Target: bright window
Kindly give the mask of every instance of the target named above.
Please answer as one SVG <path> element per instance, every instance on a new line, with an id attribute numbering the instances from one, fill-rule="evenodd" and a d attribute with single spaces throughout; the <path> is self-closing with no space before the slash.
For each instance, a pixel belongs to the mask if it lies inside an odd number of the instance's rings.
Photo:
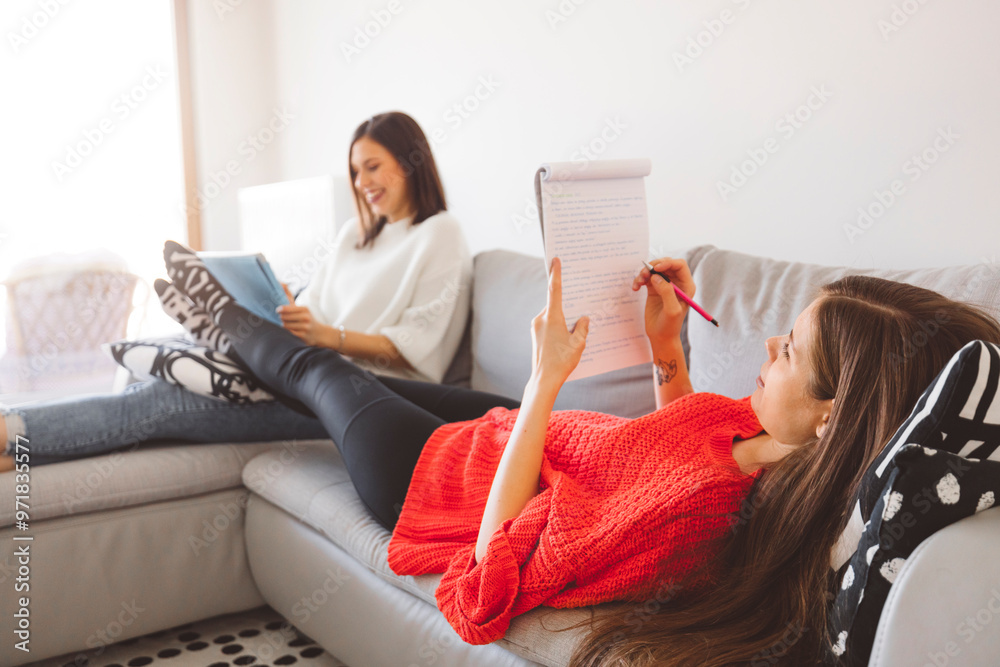
<path id="1" fill-rule="evenodd" d="M 3 94 L 0 116 L 5 137 L 0 172 L 3 193 L 0 217 L 0 276 L 6 277 L 13 266 L 33 256 L 107 249 L 127 260 L 128 268 L 149 283 L 163 272 L 161 249 L 164 238 L 185 239 L 182 151 L 172 10 L 170 0 L 101 0 L 93 3 L 61 0 L 6 0 L 0 9 L 3 42 L 0 46 L 0 78 Z M 154 296 L 149 312 L 155 324 L 162 316 Z"/>

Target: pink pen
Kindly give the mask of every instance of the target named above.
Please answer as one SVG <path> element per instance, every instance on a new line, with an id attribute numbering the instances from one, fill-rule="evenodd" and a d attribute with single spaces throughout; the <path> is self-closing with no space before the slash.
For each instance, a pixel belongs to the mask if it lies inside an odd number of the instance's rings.
<path id="1" fill-rule="evenodd" d="M 697 304 L 664 274 L 653 269 L 653 267 L 644 261 L 643 263 L 652 274 L 658 275 L 672 285 L 677 296 L 685 302 L 706 319 L 717 327 L 719 326 L 717 320 L 709 314 Z"/>

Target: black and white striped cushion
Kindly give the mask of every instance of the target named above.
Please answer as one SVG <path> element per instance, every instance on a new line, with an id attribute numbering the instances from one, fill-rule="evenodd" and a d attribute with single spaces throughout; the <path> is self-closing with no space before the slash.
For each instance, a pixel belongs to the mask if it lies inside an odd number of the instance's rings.
<path id="1" fill-rule="evenodd" d="M 831 567 L 839 571 L 856 551 L 867 521 L 880 498 L 891 459 L 904 445 L 914 443 L 967 458 L 1000 460 L 1000 391 L 1000 348 L 995 344 L 973 340 L 956 353 L 920 397 L 910 415 L 866 472 L 858 491 L 850 521 L 833 549 Z"/>

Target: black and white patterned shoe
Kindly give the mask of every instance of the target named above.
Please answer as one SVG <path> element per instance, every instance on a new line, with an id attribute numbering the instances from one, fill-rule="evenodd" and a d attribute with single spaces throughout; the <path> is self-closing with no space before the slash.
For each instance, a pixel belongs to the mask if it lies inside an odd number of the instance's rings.
<path id="1" fill-rule="evenodd" d="M 214 323 L 207 312 L 194 304 L 171 283 L 161 279 L 156 279 L 153 286 L 159 297 L 164 312 L 184 327 L 196 344 L 212 349 L 227 355 L 231 353 L 232 343 L 224 331 Z"/>
<path id="2" fill-rule="evenodd" d="M 194 251 L 173 241 L 167 241 L 164 246 L 163 254 L 168 275 L 177 289 L 198 306 L 204 310 L 216 321 L 223 307 L 234 301 L 230 294 L 221 286 Z"/>

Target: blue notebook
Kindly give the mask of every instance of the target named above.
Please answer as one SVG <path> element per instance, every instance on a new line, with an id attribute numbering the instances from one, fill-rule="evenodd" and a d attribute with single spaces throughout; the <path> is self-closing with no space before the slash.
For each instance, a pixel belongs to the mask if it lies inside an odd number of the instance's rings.
<path id="1" fill-rule="evenodd" d="M 278 306 L 288 304 L 288 300 L 280 283 L 262 254 L 237 253 L 199 252 L 198 256 L 203 260 L 208 269 L 241 306 L 253 313 L 280 326 L 281 320 L 275 310 Z"/>

